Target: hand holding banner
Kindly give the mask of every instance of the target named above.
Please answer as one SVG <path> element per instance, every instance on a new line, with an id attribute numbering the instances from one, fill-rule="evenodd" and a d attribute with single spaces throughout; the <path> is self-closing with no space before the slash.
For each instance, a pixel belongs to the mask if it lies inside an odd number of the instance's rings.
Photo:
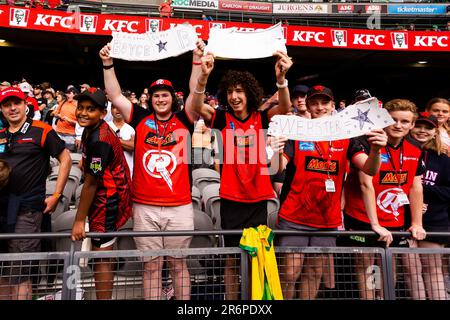
<path id="1" fill-rule="evenodd" d="M 346 107 L 343 111 L 332 116 L 315 119 L 308 119 L 296 116 L 277 115 L 272 118 L 269 127 L 268 134 L 274 136 L 284 136 L 291 140 L 308 141 L 332 141 L 351 138 L 363 135 L 374 129 L 379 129 L 384 128 L 394 123 L 393 119 L 385 109 L 379 107 L 377 98 L 371 98 Z"/>
<path id="2" fill-rule="evenodd" d="M 205 52 L 212 52 L 216 57 L 234 59 L 251 59 L 269 57 L 273 55 L 273 53 L 279 50 L 285 52 L 287 52 L 286 44 L 281 23 L 278 24 L 263 30 L 249 31 L 239 31 L 234 28 L 220 29 L 222 28 L 211 28 L 209 33 L 208 44 L 205 49 Z"/>
<path id="3" fill-rule="evenodd" d="M 194 28 L 188 24 L 182 24 L 166 31 L 141 34 L 137 34 L 113 32 L 112 49 L 110 55 L 111 57 L 130 61 L 155 61 L 177 56 L 196 48 L 197 35 Z"/>

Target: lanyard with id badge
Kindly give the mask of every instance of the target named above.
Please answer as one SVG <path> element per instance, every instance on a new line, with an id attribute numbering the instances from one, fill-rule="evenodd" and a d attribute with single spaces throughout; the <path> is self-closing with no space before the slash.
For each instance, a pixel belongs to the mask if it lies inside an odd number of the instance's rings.
<path id="1" fill-rule="evenodd" d="M 393 169 L 398 181 L 398 186 L 401 190 L 401 176 L 403 164 L 403 143 L 400 148 L 400 159 L 399 157 L 400 167 L 398 172 L 396 168 L 390 151 L 387 145 L 385 148 L 389 158 L 390 163 Z M 402 191 L 398 193 L 397 198 L 398 203 L 402 206 L 407 205 L 410 203 L 408 197 L 404 191 Z"/>
<path id="2" fill-rule="evenodd" d="M 328 158 L 326 172 L 327 170 L 327 178 L 325 181 L 325 188 L 326 192 L 328 192 L 332 193 L 336 192 L 335 182 L 333 180 L 330 175 L 330 171 L 332 154 L 332 143 L 333 142 L 329 141 Z M 314 144 L 316 150 L 319 154 L 321 158 L 325 160 L 325 158 L 319 145 L 316 141 Z"/>

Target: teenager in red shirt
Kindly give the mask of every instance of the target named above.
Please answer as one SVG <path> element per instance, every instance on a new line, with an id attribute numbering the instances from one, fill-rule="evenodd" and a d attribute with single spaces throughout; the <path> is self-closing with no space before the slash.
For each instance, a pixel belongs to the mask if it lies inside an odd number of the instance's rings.
<path id="1" fill-rule="evenodd" d="M 227 110 L 215 109 L 209 105 L 204 103 L 204 94 L 208 78 L 214 67 L 214 58 L 211 53 L 202 58 L 201 73 L 198 77 L 194 92 L 192 105 L 208 126 L 221 132 L 223 141 L 223 163 L 221 167 L 221 176 L 220 195 L 221 201 L 220 212 L 222 229 L 241 229 L 249 227 L 256 227 L 261 224 L 267 224 L 267 200 L 275 197 L 271 182 L 267 164 L 266 145 L 264 130 L 268 128 L 269 121 L 273 115 L 287 113 L 291 105 L 287 83 L 285 77 L 286 73 L 292 65 L 292 61 L 285 52 L 278 51 L 274 54 L 277 58 L 275 65 L 276 84 L 278 88 L 279 104 L 275 107 L 259 112 L 258 108 L 261 104 L 262 90 L 257 81 L 250 73 L 241 71 L 229 71 L 222 79 L 219 85 L 218 98 L 221 105 L 227 106 Z M 226 259 L 225 277 L 226 299 L 233 300 L 238 298 L 238 292 L 239 281 L 237 273 L 236 259 Z M 225 236 L 225 246 L 239 246 L 240 236 Z"/>
<path id="2" fill-rule="evenodd" d="M 388 145 L 381 149 L 381 164 L 379 172 L 375 176 L 370 176 L 353 167 L 350 172 L 345 185 L 345 192 L 346 204 L 344 211 L 346 229 L 353 230 L 372 230 L 379 234 L 378 240 L 363 236 L 350 237 L 353 246 L 389 246 L 394 240 L 390 231 L 400 231 L 406 229 L 411 232 L 413 238 L 417 240 L 423 240 L 425 236 L 425 231 L 422 226 L 422 217 L 423 195 L 421 179 L 424 169 L 420 144 L 408 136 L 409 131 L 413 128 L 417 112 L 415 104 L 407 100 L 395 99 L 386 103 L 384 107 L 396 122 L 385 129 L 388 137 Z M 366 268 L 374 264 L 373 254 L 355 255 L 355 266 L 362 299 L 375 299 L 375 290 L 366 288 L 367 278 Z M 410 205 L 411 219 L 411 226 L 405 226 L 405 212 L 404 205 Z M 413 294 L 417 299 L 420 292 L 419 287 L 424 285 L 413 279 Z M 411 259 L 411 261 L 405 260 L 405 266 L 414 272 L 415 259 Z M 402 241 L 395 241 L 395 246 L 408 246 L 406 239 Z"/>
<path id="3" fill-rule="evenodd" d="M 272 157 L 272 165 L 277 168 L 279 163 L 279 173 L 286 168 L 286 179 L 283 185 L 280 198 L 282 204 L 279 213 L 277 227 L 283 230 L 314 231 L 335 230 L 342 224 L 341 209 L 341 198 L 344 175 L 349 161 L 358 168 L 370 175 L 376 174 L 380 164 L 380 149 L 386 145 L 387 137 L 383 130 L 374 130 L 366 135 L 371 147 L 370 152 L 365 151 L 357 139 L 347 139 L 331 141 L 308 142 L 287 140 L 282 137 L 274 137 L 272 147 L 279 156 Z M 304 274 L 306 278 L 301 281 L 301 299 L 315 299 L 328 257 L 321 255 L 313 255 L 308 258 L 309 263 L 305 263 Z M 330 89 L 322 86 L 314 86 L 307 92 L 306 103 L 312 119 L 330 116 L 335 107 L 333 94 Z M 282 274 L 282 286 L 285 299 L 290 299 L 294 297 L 294 287 L 303 267 L 304 254 L 286 254 Z M 330 247 L 336 246 L 336 237 L 295 236 L 280 236 L 279 240 L 280 246 L 295 246 L 305 247 L 309 246 Z"/>
<path id="4" fill-rule="evenodd" d="M 123 95 L 114 71 L 113 59 L 109 57 L 110 47 L 109 43 L 100 50 L 100 56 L 103 63 L 105 86 L 109 98 L 112 103 L 122 114 L 124 120 L 135 129 L 135 144 L 133 178 L 133 201 L 134 231 L 160 231 L 193 230 L 194 226 L 189 164 L 189 158 L 191 146 L 189 138 L 194 130 L 193 120 L 196 114 L 187 107 L 178 113 L 175 92 L 170 80 L 163 79 L 156 80 L 149 86 L 149 92 L 151 99 L 151 105 L 149 110 L 134 105 Z M 163 257 L 145 257 L 143 281 L 145 299 L 161 299 L 161 277 Z M 190 279 L 185 257 L 168 257 L 168 261 L 176 298 L 186 300 L 190 298 Z M 136 246 L 140 250 L 175 249 L 189 248 L 191 236 L 180 236 L 178 237 L 135 237 Z M 198 41 L 193 57 L 194 65 L 198 65 L 203 52 L 204 42 Z"/>

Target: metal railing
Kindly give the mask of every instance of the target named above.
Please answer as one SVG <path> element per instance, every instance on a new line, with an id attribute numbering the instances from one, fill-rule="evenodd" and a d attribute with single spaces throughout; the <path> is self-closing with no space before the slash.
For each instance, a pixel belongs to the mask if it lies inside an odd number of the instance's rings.
<path id="1" fill-rule="evenodd" d="M 69 241 L 70 233 L 19 234 L 0 234 L 0 240 L 32 238 L 50 239 L 66 242 L 65 251 L 55 252 L 0 254 L 0 299 L 17 299 L 4 289 L 16 285 L 18 276 L 32 282 L 33 299 L 96 299 L 96 266 L 106 260 L 113 266 L 112 299 L 129 299 L 138 300 L 151 297 L 144 288 L 145 263 L 156 257 L 184 257 L 188 268 L 182 275 L 183 288 L 175 281 L 171 272 L 175 272 L 165 258 L 160 270 L 161 276 L 157 282 L 149 283 L 149 287 L 158 288 L 156 299 L 180 298 L 178 289 L 188 290 L 182 298 L 196 300 L 225 300 L 228 296 L 246 300 L 250 299 L 250 261 L 247 253 L 239 248 L 219 247 L 140 251 L 129 247 L 124 250 L 102 251 L 78 251 L 77 243 Z M 381 299 L 385 300 L 408 299 L 449 299 L 444 282 L 443 261 L 450 258 L 450 249 L 395 248 L 317 247 L 276 247 L 275 249 L 283 294 L 291 299 L 351 299 Z M 118 242 L 127 241 L 136 236 L 173 236 L 188 235 L 196 237 L 208 236 L 217 237 L 242 234 L 239 230 L 218 230 L 214 231 L 137 232 L 118 232 L 105 234 L 87 233 L 88 237 L 118 236 Z M 375 235 L 369 231 L 353 232 L 347 231 L 315 232 L 282 231 L 274 230 L 276 237 L 280 235 L 320 235 L 346 237 L 350 235 Z M 303 263 L 300 273 L 292 277 L 291 265 L 300 257 Z M 234 279 L 225 281 L 226 274 L 234 267 Z M 409 236 L 408 232 L 393 232 L 394 236 Z M 450 233 L 429 233 L 433 236 L 450 236 Z M 313 273 L 321 269 L 321 276 L 318 280 Z M 366 263 L 367 256 L 372 260 Z"/>

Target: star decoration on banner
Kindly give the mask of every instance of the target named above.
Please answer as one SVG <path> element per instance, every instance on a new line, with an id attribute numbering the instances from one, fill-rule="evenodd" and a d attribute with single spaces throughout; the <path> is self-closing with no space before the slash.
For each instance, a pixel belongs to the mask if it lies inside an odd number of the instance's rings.
<path id="1" fill-rule="evenodd" d="M 160 40 L 161 41 L 157 44 L 156 44 L 158 47 L 160 53 L 162 50 L 166 50 L 167 52 L 167 49 L 165 47 L 167 43 L 168 42 L 163 42 Z"/>
<path id="2" fill-rule="evenodd" d="M 365 111 L 367 112 L 362 112 L 359 108 L 358 111 L 358 116 L 350 118 L 359 121 L 360 130 L 362 130 L 365 122 L 372 124 L 375 124 L 368 118 L 368 114 L 370 110 Z"/>

